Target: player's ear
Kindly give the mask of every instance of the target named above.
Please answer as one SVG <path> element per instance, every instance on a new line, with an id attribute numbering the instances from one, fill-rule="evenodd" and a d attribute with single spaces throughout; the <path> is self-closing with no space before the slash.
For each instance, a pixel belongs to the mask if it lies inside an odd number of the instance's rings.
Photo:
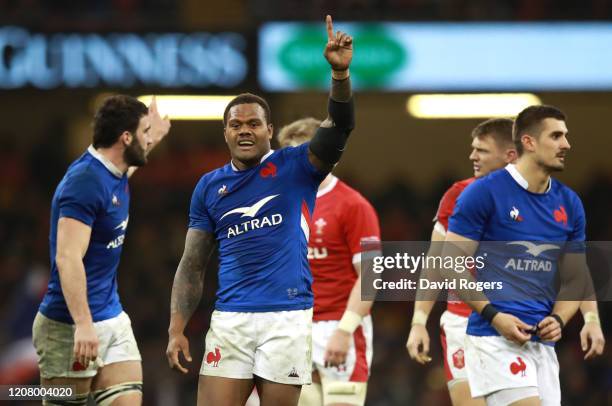
<path id="1" fill-rule="evenodd" d="M 273 136 L 273 126 L 271 123 L 267 125 L 268 133 L 269 133 L 267 138 L 271 140 Z"/>
<path id="2" fill-rule="evenodd" d="M 133 140 L 133 136 L 132 133 L 128 131 L 125 131 L 121 134 L 120 139 L 125 145 L 129 145 L 131 144 Z"/>
<path id="3" fill-rule="evenodd" d="M 506 163 L 512 163 L 518 158 L 518 154 L 516 150 L 517 149 L 511 148 L 506 150 L 506 157 L 505 159 Z"/>
<path id="4" fill-rule="evenodd" d="M 227 145 L 228 143 L 227 130 L 227 126 L 224 126 L 223 129 L 224 139 L 226 143 Z"/>
<path id="5" fill-rule="evenodd" d="M 532 152 L 535 150 L 535 141 L 534 137 L 528 134 L 523 134 L 521 137 L 521 141 L 523 145 L 524 150 Z"/>

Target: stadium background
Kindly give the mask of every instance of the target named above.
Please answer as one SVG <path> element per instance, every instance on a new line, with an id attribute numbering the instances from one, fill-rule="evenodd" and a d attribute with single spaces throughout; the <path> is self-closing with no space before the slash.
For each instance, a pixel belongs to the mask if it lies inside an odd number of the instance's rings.
<path id="1" fill-rule="evenodd" d="M 90 143 L 90 123 L 96 104 L 105 93 L 120 92 L 131 94 L 234 94 L 249 90 L 269 98 L 276 128 L 306 115 L 324 117 L 327 93 L 319 91 L 264 92 L 259 79 L 258 29 L 268 21 L 320 21 L 327 12 L 337 21 L 462 22 L 604 21 L 612 19 L 612 2 L 605 0 L 445 0 L 344 0 L 304 2 L 296 0 L 226 0 L 222 2 L 151 0 L 84 1 L 0 0 L 0 30 L 16 25 L 31 33 L 94 33 L 235 32 L 244 38 L 245 77 L 234 85 L 196 87 L 147 85 L 137 82 L 112 86 L 102 82 L 93 87 L 50 85 L 46 89 L 31 83 L 12 85 L 2 82 L 0 101 L 0 383 L 37 383 L 29 342 L 31 324 L 48 276 L 48 231 L 50 198 L 68 165 Z M 204 297 L 188 328 L 194 362 L 187 377 L 168 370 L 165 355 L 171 282 L 183 248 L 191 190 L 202 173 L 228 162 L 220 121 L 174 121 L 171 134 L 150 157 L 149 165 L 131 179 L 132 203 L 129 229 L 119 272 L 119 287 L 123 305 L 131 317 L 144 362 L 145 405 L 193 405 L 203 342 L 213 304 L 217 272 L 213 262 L 206 276 Z M 419 120 L 407 114 L 405 106 L 410 90 L 383 92 L 374 88 L 357 93 L 357 124 L 346 154 L 334 172 L 368 197 L 379 211 L 383 240 L 426 240 L 430 235 L 432 219 L 442 192 L 454 181 L 471 175 L 469 133 L 479 119 L 447 120 Z M 612 226 L 612 170 L 609 117 L 612 101 L 611 84 L 598 89 L 547 91 L 532 89 L 546 103 L 558 106 L 567 113 L 572 147 L 566 171 L 559 177 L 580 194 L 586 207 L 588 240 L 611 240 Z M 424 368 L 409 360 L 404 346 L 408 334 L 412 303 L 378 303 L 374 305 L 375 351 L 367 405 L 450 405 L 445 385 L 436 322 L 443 306 L 439 304 L 429 321 L 434 361 Z M 579 344 L 580 317 L 570 323 L 558 348 L 564 405 L 612 405 L 611 304 L 605 303 L 600 307 L 608 344 L 603 357 L 584 363 Z M 558 50 L 550 55 L 560 65 L 575 63 L 563 53 L 564 45 L 551 43 Z M 1 67 L 10 65 L 14 50 L 2 43 Z M 530 64 L 527 59 L 524 64 L 528 76 Z"/>

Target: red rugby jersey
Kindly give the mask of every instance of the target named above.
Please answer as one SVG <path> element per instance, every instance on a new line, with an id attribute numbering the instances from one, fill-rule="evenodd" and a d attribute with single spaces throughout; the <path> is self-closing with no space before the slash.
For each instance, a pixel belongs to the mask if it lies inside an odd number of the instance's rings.
<path id="1" fill-rule="evenodd" d="M 313 276 L 314 308 L 314 320 L 339 320 L 345 311 L 350 293 L 357 278 L 353 263 L 359 261 L 362 250 L 361 242 L 380 241 L 380 229 L 377 215 L 373 207 L 361 194 L 333 176 L 330 185 L 318 192 L 310 230 L 308 257 Z"/>
<path id="2" fill-rule="evenodd" d="M 448 222 L 453 212 L 457 199 L 463 190 L 477 178 L 473 177 L 455 183 L 446 191 L 441 200 L 434 221 L 440 224 L 444 229 L 445 233 L 448 229 Z M 447 307 L 448 311 L 464 317 L 468 317 L 472 310 L 469 306 L 460 300 L 454 292 L 449 292 Z"/>

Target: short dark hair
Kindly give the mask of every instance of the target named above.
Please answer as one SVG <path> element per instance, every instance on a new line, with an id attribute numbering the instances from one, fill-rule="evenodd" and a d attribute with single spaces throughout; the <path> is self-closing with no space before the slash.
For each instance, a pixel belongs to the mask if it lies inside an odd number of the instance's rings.
<path id="1" fill-rule="evenodd" d="M 486 136 L 490 136 L 498 146 L 502 148 L 511 146 L 513 143 L 513 120 L 505 118 L 493 118 L 480 123 L 473 130 L 471 134 L 472 138 L 481 138 Z"/>
<path id="2" fill-rule="evenodd" d="M 141 117 L 148 113 L 148 109 L 145 104 L 130 96 L 124 95 L 113 95 L 105 100 L 94 116 L 93 131 L 93 148 L 106 148 L 112 146 L 119 138 L 122 133 L 126 131 L 133 133 L 137 130 Z"/>
<path id="3" fill-rule="evenodd" d="M 263 109 L 265 114 L 266 124 L 271 124 L 271 111 L 269 106 L 266 100 L 259 96 L 249 93 L 244 93 L 237 96 L 228 103 L 225 109 L 223 117 L 223 124 L 225 128 L 227 122 L 228 114 L 231 108 L 236 105 L 245 104 L 259 104 Z"/>
<path id="4" fill-rule="evenodd" d="M 566 121 L 566 117 L 564 113 L 556 107 L 547 105 L 535 105 L 533 106 L 529 106 L 519 113 L 515 120 L 513 130 L 513 138 L 518 155 L 522 155 L 523 151 L 521 136 L 526 133 L 530 133 L 535 137 L 539 136 L 540 129 L 538 127 L 542 121 L 548 118 L 552 118 L 563 121 Z"/>

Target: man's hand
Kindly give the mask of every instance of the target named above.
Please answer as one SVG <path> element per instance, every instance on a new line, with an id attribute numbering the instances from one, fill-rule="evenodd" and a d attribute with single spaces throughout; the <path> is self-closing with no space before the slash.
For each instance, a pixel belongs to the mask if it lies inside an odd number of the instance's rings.
<path id="1" fill-rule="evenodd" d="M 518 318 L 510 314 L 500 312 L 492 319 L 492 326 L 504 337 L 509 340 L 521 345 L 530 340 L 532 335 L 527 332 L 533 330 L 533 327 L 523 322 Z"/>
<path id="2" fill-rule="evenodd" d="M 174 333 L 170 334 L 168 346 L 166 351 L 166 355 L 168 362 L 170 368 L 175 369 L 185 374 L 189 371 L 181 365 L 179 358 L 179 353 L 182 352 L 184 357 L 187 362 L 191 362 L 192 360 L 189 349 L 189 342 L 182 332 L 180 333 Z"/>
<path id="3" fill-rule="evenodd" d="M 325 351 L 324 362 L 325 367 L 338 367 L 345 364 L 347 355 L 350 345 L 351 334 L 345 331 L 338 329 L 336 329 L 329 340 Z"/>
<path id="4" fill-rule="evenodd" d="M 93 322 L 89 321 L 75 325 L 74 338 L 74 343 L 73 352 L 75 361 L 79 363 L 84 368 L 88 368 L 90 362 L 94 361 L 98 356 L 98 352 L 99 340 Z"/>
<path id="5" fill-rule="evenodd" d="M 558 320 L 550 316 L 548 316 L 538 323 L 538 335 L 542 341 L 552 342 L 556 342 L 560 340 L 562 335 L 562 328 Z"/>
<path id="6" fill-rule="evenodd" d="M 600 324 L 597 322 L 585 322 L 585 323 L 580 333 L 581 345 L 583 351 L 587 351 L 583 359 L 587 360 L 602 355 L 605 345 L 605 339 Z"/>
<path id="7" fill-rule="evenodd" d="M 334 71 L 344 71 L 348 69 L 352 59 L 353 50 L 352 41 L 353 41 L 352 37 L 338 30 L 334 35 L 332 19 L 330 15 L 326 15 L 326 24 L 328 39 L 324 53 L 326 59 Z"/>
<path id="8" fill-rule="evenodd" d="M 431 361 L 431 357 L 429 355 L 430 338 L 426 329 L 426 327 L 420 324 L 413 324 L 406 344 L 410 357 L 417 362 L 423 365 Z"/>
<path id="9" fill-rule="evenodd" d="M 170 121 L 167 115 L 162 118 L 158 110 L 156 98 L 157 97 L 153 96 L 151 103 L 149 107 L 149 111 L 148 115 L 151 128 L 149 129 L 152 142 L 149 148 L 149 152 L 167 135 L 170 129 L 171 125 Z"/>

